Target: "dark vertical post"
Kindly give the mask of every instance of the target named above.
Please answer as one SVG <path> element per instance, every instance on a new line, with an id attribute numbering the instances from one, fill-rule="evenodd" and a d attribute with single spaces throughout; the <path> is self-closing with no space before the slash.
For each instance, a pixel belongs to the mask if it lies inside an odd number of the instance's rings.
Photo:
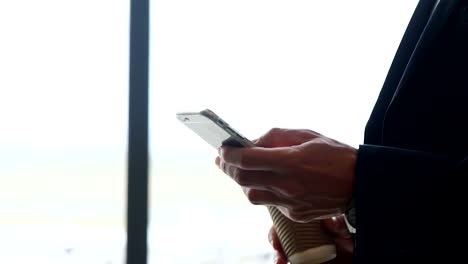
<path id="1" fill-rule="evenodd" d="M 127 250 L 126 254 L 127 264 L 147 264 L 147 258 L 148 195 L 148 99 L 149 89 L 148 85 L 149 43 L 149 0 L 130 0 L 130 35 L 129 90 L 129 114 L 128 147 L 127 220 Z"/>

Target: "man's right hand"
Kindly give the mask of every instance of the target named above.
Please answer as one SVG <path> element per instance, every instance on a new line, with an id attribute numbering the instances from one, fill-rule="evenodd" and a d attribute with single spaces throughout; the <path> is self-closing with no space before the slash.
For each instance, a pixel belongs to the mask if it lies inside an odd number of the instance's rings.
<path id="1" fill-rule="evenodd" d="M 326 263 L 333 264 L 339 264 L 352 263 L 352 259 L 354 248 L 354 242 L 351 235 L 348 230 L 343 215 L 332 218 L 328 218 L 323 220 L 324 227 L 330 234 L 334 239 L 337 250 L 337 257 Z M 276 257 L 275 264 L 288 264 L 287 258 L 281 247 L 281 245 L 275 229 L 276 228 L 272 227 L 269 233 L 269 240 L 273 247 L 276 252 Z"/>
<path id="2" fill-rule="evenodd" d="M 249 201 L 254 204 L 275 206 L 284 215 L 293 221 L 306 223 L 315 220 L 328 218 L 343 213 L 351 201 L 354 186 L 355 169 L 357 154 L 357 149 L 322 135 L 311 130 L 297 129 L 272 129 L 256 141 L 257 147 L 245 148 L 238 148 L 225 146 L 221 147 L 215 162 L 220 169 L 242 187 Z"/>

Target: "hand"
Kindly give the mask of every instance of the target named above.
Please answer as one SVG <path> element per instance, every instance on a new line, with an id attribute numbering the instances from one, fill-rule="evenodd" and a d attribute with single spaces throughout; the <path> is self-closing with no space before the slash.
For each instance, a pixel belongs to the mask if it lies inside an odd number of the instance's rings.
<path id="1" fill-rule="evenodd" d="M 327 263 L 331 264 L 352 263 L 352 259 L 354 248 L 354 242 L 351 235 L 348 231 L 343 214 L 337 217 L 329 218 L 323 220 L 324 226 L 330 234 L 334 239 L 337 251 L 337 257 Z M 273 247 L 276 252 L 276 257 L 275 264 L 287 264 L 287 258 L 282 248 L 278 237 L 276 231 L 274 227 L 271 227 L 269 234 L 269 240 Z"/>
<path id="2" fill-rule="evenodd" d="M 271 205 L 276 207 L 286 216 L 295 222 L 308 222 L 312 220 L 327 218 L 338 215 L 343 212 L 350 201 L 353 188 L 356 153 L 356 149 L 310 130 L 273 129 L 255 142 L 258 147 L 248 148 L 242 148 L 222 147 L 215 163 L 242 187 L 250 202 L 254 204 Z"/>
<path id="3" fill-rule="evenodd" d="M 286 264 L 288 263 L 287 258 L 281 246 L 278 235 L 277 236 L 276 230 L 274 226 L 272 226 L 269 232 L 268 237 L 269 241 L 276 253 L 274 264 Z"/>

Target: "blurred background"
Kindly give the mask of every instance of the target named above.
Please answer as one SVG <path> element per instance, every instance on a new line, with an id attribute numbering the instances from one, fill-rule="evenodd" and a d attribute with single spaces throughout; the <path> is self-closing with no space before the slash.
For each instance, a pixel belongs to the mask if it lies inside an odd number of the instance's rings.
<path id="1" fill-rule="evenodd" d="M 249 204 L 238 187 L 213 164 L 217 152 L 176 120 L 175 112 L 198 111 L 209 108 L 219 114 L 237 130 L 253 140 L 273 127 L 309 128 L 356 147 L 362 142 L 364 128 L 405 28 L 416 5 L 417 0 L 295 1 L 265 0 L 151 0 L 150 100 L 151 186 L 149 241 L 149 263 L 272 263 L 272 252 L 266 236 L 272 222 L 265 207 Z M 129 0 L 21 0 L 0 2 L 0 204 L 0 263 L 69 263 L 123 264 L 125 255 L 126 169 L 128 92 Z"/>

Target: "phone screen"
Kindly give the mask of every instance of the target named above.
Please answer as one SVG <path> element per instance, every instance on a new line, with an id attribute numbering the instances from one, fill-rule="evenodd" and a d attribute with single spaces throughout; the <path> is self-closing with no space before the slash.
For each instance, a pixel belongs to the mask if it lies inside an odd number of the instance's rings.
<path id="1" fill-rule="evenodd" d="M 223 145 L 226 145 L 236 147 L 250 147 L 255 146 L 252 142 L 230 127 L 225 121 L 220 118 L 210 110 L 205 110 L 200 112 L 180 113 L 176 114 L 178 119 L 213 147 L 217 149 Z"/>

